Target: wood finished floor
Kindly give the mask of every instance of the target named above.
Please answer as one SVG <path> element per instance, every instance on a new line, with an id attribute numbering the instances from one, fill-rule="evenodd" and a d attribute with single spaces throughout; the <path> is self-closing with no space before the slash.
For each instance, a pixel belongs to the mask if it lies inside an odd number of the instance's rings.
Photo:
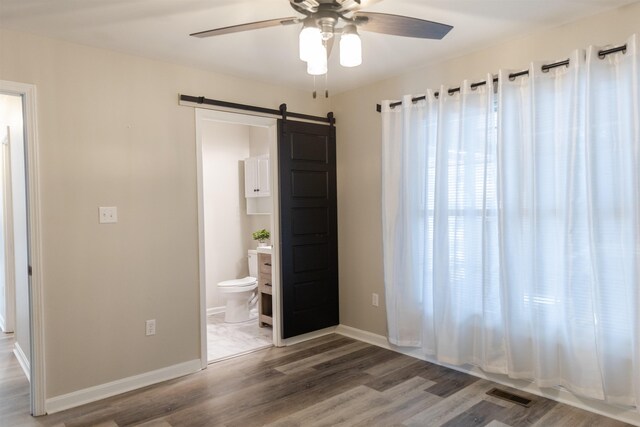
<path id="1" fill-rule="evenodd" d="M 612 427 L 626 424 L 435 365 L 338 335 L 330 335 L 286 348 L 271 348 L 213 364 L 204 371 L 52 415 L 35 418 L 28 416 L 28 384 L 11 352 L 12 336 L 0 337 L 0 426 L 96 426 L 105 427 L 128 426 L 162 427 L 193 426 L 368 426 L 487 426 L 491 427 L 518 426 L 587 426 Z M 486 391 L 494 387 L 513 392 L 533 400 L 531 407 L 527 408 L 485 395 Z"/>

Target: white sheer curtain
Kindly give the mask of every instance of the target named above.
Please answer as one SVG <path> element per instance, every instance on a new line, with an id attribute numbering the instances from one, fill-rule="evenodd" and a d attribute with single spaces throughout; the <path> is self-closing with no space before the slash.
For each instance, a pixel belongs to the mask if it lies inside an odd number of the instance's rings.
<path id="1" fill-rule="evenodd" d="M 415 325 L 421 325 L 423 317 L 423 300 L 429 296 L 423 286 L 415 286 L 426 280 L 430 285 L 431 279 L 425 276 L 425 261 L 431 258 L 430 248 L 427 244 L 431 239 L 432 227 L 423 220 L 414 220 L 416 214 L 424 220 L 426 213 L 427 194 L 433 194 L 433 180 L 425 165 L 435 162 L 435 143 L 434 138 L 437 117 L 433 103 L 433 94 L 428 93 L 428 100 L 412 104 L 410 96 L 404 96 L 403 107 L 389 108 L 389 101 L 384 102 L 382 118 L 383 122 L 383 139 L 392 143 L 383 144 L 382 167 L 383 180 L 382 189 L 383 216 L 383 231 L 385 290 L 387 305 L 395 315 L 388 318 L 389 339 L 392 343 L 402 346 L 421 346 L 423 329 Z"/>
<path id="2" fill-rule="evenodd" d="M 586 126 L 585 168 L 586 182 L 586 202 L 588 206 L 588 234 L 592 273 L 592 289 L 594 317 L 596 321 L 597 353 L 605 397 L 614 402 L 634 404 L 640 408 L 640 61 L 637 36 L 627 41 L 627 54 L 598 59 L 598 48 L 590 48 L 587 53 Z"/>
<path id="3" fill-rule="evenodd" d="M 433 267 L 428 274 L 433 276 L 432 293 L 426 300 L 433 303 L 424 309 L 427 319 L 433 317 L 433 324 L 427 324 L 426 337 L 434 336 L 435 342 L 427 341 L 427 351 L 435 353 L 441 361 L 453 364 L 473 363 L 494 371 L 502 352 L 495 353 L 495 347 L 501 344 L 500 303 L 497 261 L 498 257 L 496 236 L 497 224 L 496 183 L 496 167 L 495 104 L 492 83 L 472 89 L 470 82 L 464 81 L 459 93 L 451 94 L 444 87 L 440 90 L 437 133 L 436 164 L 427 167 L 434 172 L 435 180 L 433 226 Z M 487 78 L 490 83 L 492 78 L 489 74 Z"/>
<path id="4" fill-rule="evenodd" d="M 586 69 L 582 53 L 576 52 L 570 58 L 571 66 L 541 72 L 541 64 L 531 64 L 528 77 L 509 81 L 508 72 L 504 71 L 499 74 L 499 141 L 500 198 L 503 208 L 500 213 L 502 292 L 506 301 L 504 313 L 505 332 L 510 349 L 508 356 L 508 373 L 517 378 L 535 378 L 540 386 L 563 385 L 590 397 L 603 398 L 601 374 L 598 363 L 595 314 L 593 310 L 592 273 L 587 221 L 589 210 L 586 194 L 585 157 L 585 111 Z"/>
<path id="5" fill-rule="evenodd" d="M 485 370 L 533 380 L 541 387 L 564 386 L 578 395 L 637 407 L 640 402 L 640 69 L 635 36 L 627 41 L 627 51 L 598 58 L 599 47 L 572 53 L 569 66 L 542 71 L 540 63 L 530 64 L 529 75 L 510 79 L 508 71 L 500 71 L 496 95 L 491 84 L 473 88 L 465 81 L 459 93 L 450 94 L 442 87 L 438 99 L 428 92 L 425 101 L 413 103 L 408 95 L 400 108 L 383 103 L 383 240 L 389 341 L 400 346 L 418 346 L 441 361 L 453 364 L 471 363 Z"/>

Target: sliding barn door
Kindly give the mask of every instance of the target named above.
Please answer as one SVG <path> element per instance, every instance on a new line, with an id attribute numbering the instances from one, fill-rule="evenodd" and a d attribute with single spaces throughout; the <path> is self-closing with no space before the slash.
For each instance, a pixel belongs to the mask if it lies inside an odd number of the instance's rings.
<path id="1" fill-rule="evenodd" d="M 279 136 L 278 144 L 280 191 L 281 268 L 282 288 L 282 327 L 283 339 L 339 324 L 338 287 L 336 173 L 336 146 L 335 127 L 331 126 L 284 120 L 278 120 Z"/>

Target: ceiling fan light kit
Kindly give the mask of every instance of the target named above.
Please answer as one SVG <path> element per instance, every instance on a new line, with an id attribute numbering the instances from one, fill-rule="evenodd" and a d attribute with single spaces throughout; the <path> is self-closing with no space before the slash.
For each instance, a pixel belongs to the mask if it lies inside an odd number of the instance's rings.
<path id="1" fill-rule="evenodd" d="M 328 70 L 327 55 L 327 50 L 324 44 L 321 43 L 318 48 L 314 48 L 312 55 L 307 62 L 307 73 L 314 76 L 317 76 L 326 74 Z"/>
<path id="2" fill-rule="evenodd" d="M 307 62 L 313 58 L 314 56 L 319 54 L 318 50 L 319 50 L 323 43 L 321 31 L 313 22 L 306 22 L 299 34 L 299 56 L 301 60 Z"/>
<path id="3" fill-rule="evenodd" d="M 327 60 L 328 52 L 327 45 L 334 42 L 329 40 L 340 31 L 340 64 L 345 67 L 354 67 L 362 64 L 362 53 L 361 40 L 357 32 L 356 26 L 352 24 L 348 24 L 340 30 L 335 28 L 333 22 L 321 17 L 319 25 L 312 21 L 307 20 L 304 25 L 299 36 L 299 58 L 307 63 L 307 70 L 308 74 L 316 76 L 326 74 L 328 70 L 327 65 Z"/>
<path id="4" fill-rule="evenodd" d="M 361 40 L 357 32 L 356 26 L 352 24 L 348 24 L 343 28 L 340 40 L 340 64 L 344 67 L 353 67 L 361 65 L 362 61 L 362 47 Z"/>
<path id="5" fill-rule="evenodd" d="M 431 39 L 441 39 L 454 27 L 444 24 L 410 17 L 361 11 L 364 6 L 361 0 L 289 0 L 290 6 L 305 17 L 298 18 L 292 17 L 248 23 L 194 33 L 190 35 L 201 38 L 282 25 L 287 25 L 304 23 L 299 35 L 299 58 L 307 63 L 307 73 L 314 76 L 324 75 L 328 72 L 327 59 L 331 53 L 336 34 L 340 34 L 340 64 L 344 67 L 356 67 L 362 63 L 362 45 L 358 30 L 408 37 Z M 376 3 L 383 0 L 369 0 L 367 4 Z M 341 20 L 345 24 L 341 27 L 337 27 Z"/>

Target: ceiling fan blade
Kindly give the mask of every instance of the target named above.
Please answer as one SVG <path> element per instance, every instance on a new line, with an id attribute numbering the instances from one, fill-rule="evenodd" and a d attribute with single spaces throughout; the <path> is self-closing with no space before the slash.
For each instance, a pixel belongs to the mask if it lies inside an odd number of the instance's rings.
<path id="1" fill-rule="evenodd" d="M 226 34 L 232 33 L 252 30 L 271 27 L 281 25 L 295 24 L 301 21 L 297 18 L 293 17 L 287 17 L 289 18 L 284 18 L 261 21 L 250 23 L 231 26 L 214 29 L 190 34 L 192 36 L 202 38 Z"/>
<path id="2" fill-rule="evenodd" d="M 379 33 L 409 37 L 432 39 L 442 39 L 453 27 L 445 24 L 409 17 L 387 14 L 368 12 L 357 12 L 353 15 L 356 19 L 367 18 L 367 22 L 358 22 L 358 29 Z"/>

